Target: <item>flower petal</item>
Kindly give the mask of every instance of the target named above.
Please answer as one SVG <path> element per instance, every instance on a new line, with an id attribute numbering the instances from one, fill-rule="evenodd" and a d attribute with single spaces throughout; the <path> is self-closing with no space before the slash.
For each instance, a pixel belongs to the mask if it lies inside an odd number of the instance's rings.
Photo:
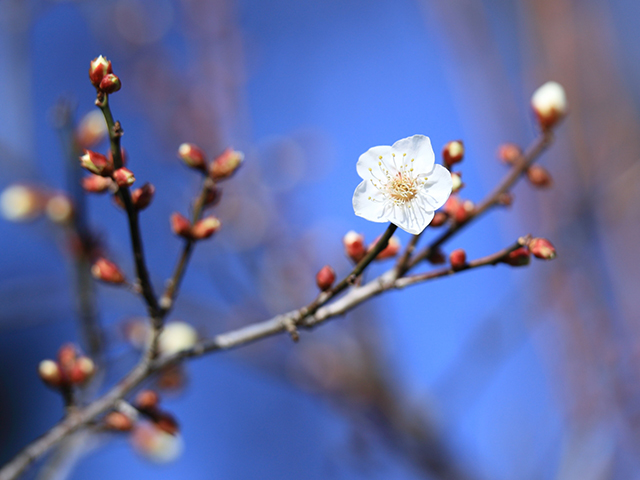
<path id="1" fill-rule="evenodd" d="M 433 168 L 435 160 L 435 155 L 429 137 L 422 135 L 416 135 L 396 141 L 391 148 L 401 160 L 406 152 L 405 163 L 410 164 L 414 171 L 414 175 L 430 172 Z"/>
<path id="2" fill-rule="evenodd" d="M 433 211 L 426 210 L 418 207 L 417 202 L 413 201 L 411 208 L 406 205 L 401 206 L 395 205 L 389 220 L 400 228 L 411 234 L 418 234 L 422 232 L 431 221 L 434 215 Z"/>
<path id="3" fill-rule="evenodd" d="M 387 175 L 386 171 L 393 176 L 397 173 L 391 161 L 391 151 L 392 147 L 388 146 L 377 146 L 371 148 L 359 157 L 356 167 L 358 175 L 364 180 L 368 180 L 371 178 L 378 182 L 386 183 Z"/>
<path id="4" fill-rule="evenodd" d="M 429 174 L 426 182 L 420 191 L 419 195 L 428 202 L 429 206 L 434 210 L 444 205 L 451 194 L 452 186 L 452 180 L 451 173 L 444 167 L 440 165 L 434 165 L 433 171 Z"/>
<path id="5" fill-rule="evenodd" d="M 355 190 L 352 201 L 355 214 L 370 221 L 381 223 L 387 221 L 387 217 L 385 213 L 385 204 L 388 203 L 382 193 L 372 185 L 371 181 L 367 180 L 363 180 Z"/>

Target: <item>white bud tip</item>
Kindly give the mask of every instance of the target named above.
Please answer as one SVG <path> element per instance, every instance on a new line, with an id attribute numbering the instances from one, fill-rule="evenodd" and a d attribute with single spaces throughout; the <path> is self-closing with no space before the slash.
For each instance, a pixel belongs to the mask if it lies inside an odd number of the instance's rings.
<path id="1" fill-rule="evenodd" d="M 347 232 L 343 238 L 344 243 L 346 244 L 350 244 L 355 242 L 362 241 L 362 236 L 356 232 L 352 230 L 352 231 Z"/>
<path id="2" fill-rule="evenodd" d="M 191 147 L 188 143 L 184 143 L 179 146 L 178 152 L 180 156 L 185 156 L 189 154 L 191 149 Z"/>
<path id="3" fill-rule="evenodd" d="M 195 345 L 198 339 L 198 335 L 195 329 L 190 325 L 184 322 L 179 322 L 178 321 L 168 323 L 160 335 L 158 342 L 160 351 L 166 355 L 170 355 L 192 347 Z"/>
<path id="4" fill-rule="evenodd" d="M 541 117 L 548 117 L 553 115 L 560 116 L 564 115 L 566 113 L 567 107 L 566 95 L 564 89 L 558 82 L 550 81 L 538 88 L 533 94 L 531 102 L 533 107 Z"/>
<path id="5" fill-rule="evenodd" d="M 50 377 L 58 373 L 58 367 L 56 363 L 52 360 L 42 360 L 39 365 L 39 373 L 44 377 Z"/>
<path id="6" fill-rule="evenodd" d="M 453 157 L 456 157 L 464 155 L 464 148 L 463 144 L 457 141 L 453 141 L 455 142 L 450 142 L 449 146 L 448 144 L 449 155 Z"/>
<path id="7" fill-rule="evenodd" d="M 455 192 L 461 188 L 462 184 L 462 182 L 460 176 L 455 173 L 451 175 L 452 181 L 452 192 Z"/>

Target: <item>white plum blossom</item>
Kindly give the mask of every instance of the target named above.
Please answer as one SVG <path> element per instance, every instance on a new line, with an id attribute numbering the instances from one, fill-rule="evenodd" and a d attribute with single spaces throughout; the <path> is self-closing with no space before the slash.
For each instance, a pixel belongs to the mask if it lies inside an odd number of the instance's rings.
<path id="1" fill-rule="evenodd" d="M 435 164 L 435 155 L 428 137 L 421 134 L 399 140 L 391 146 L 377 146 L 370 149 L 359 157 L 357 164 L 357 172 L 363 180 L 354 191 L 353 204 L 355 214 L 373 222 L 390 222 L 411 234 L 420 234 L 431 221 L 435 210 L 444 205 L 452 190 L 452 178 L 450 172 L 442 166 Z"/>

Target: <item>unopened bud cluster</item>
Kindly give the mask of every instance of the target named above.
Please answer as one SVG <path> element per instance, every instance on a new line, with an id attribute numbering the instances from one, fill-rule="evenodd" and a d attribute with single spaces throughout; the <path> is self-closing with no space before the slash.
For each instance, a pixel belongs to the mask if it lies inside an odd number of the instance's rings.
<path id="1" fill-rule="evenodd" d="M 539 259 L 546 260 L 553 260 L 556 256 L 556 250 L 550 241 L 544 238 L 539 238 L 537 237 L 532 239 L 525 245 L 509 253 L 503 260 L 504 263 L 513 266 L 525 266 L 529 264 L 531 256 L 532 255 Z"/>
<path id="2" fill-rule="evenodd" d="M 107 60 L 106 57 L 100 56 L 91 61 L 89 71 L 89 77 L 91 82 L 96 88 L 98 90 L 107 94 L 111 94 L 117 92 L 121 87 L 121 81 L 113 72 L 111 61 Z"/>
<path id="3" fill-rule="evenodd" d="M 202 240 L 210 237 L 221 228 L 221 222 L 216 217 L 212 216 L 206 217 L 197 221 L 193 226 L 188 219 L 179 213 L 175 212 L 170 216 L 171 229 L 177 235 L 189 240 Z"/>
<path id="4" fill-rule="evenodd" d="M 475 204 L 470 200 L 464 200 L 456 195 L 451 195 L 443 207 L 443 212 L 447 217 L 452 219 L 458 224 L 466 222 L 475 212 Z"/>
<path id="5" fill-rule="evenodd" d="M 193 143 L 183 143 L 178 150 L 178 157 L 189 167 L 200 171 L 207 175 L 213 180 L 217 182 L 231 177 L 238 169 L 242 163 L 244 156 L 243 152 L 236 151 L 230 148 L 226 149 L 222 154 L 217 157 L 209 164 L 207 161 L 205 152 Z"/>
<path id="6" fill-rule="evenodd" d="M 367 253 L 371 251 L 379 241 L 380 237 L 377 237 L 370 245 L 366 246 L 364 235 L 358 233 L 354 231 L 349 231 L 343 238 L 343 244 L 346 256 L 354 263 L 358 263 L 365 257 Z M 395 257 L 399 253 L 401 246 L 399 239 L 394 236 L 389 239 L 387 246 L 376 256 L 375 260 L 382 260 Z"/>
<path id="7" fill-rule="evenodd" d="M 160 401 L 159 395 L 155 391 L 149 390 L 144 390 L 139 392 L 134 402 L 134 406 L 139 412 L 152 421 L 155 426 L 161 430 L 171 435 L 176 435 L 179 431 L 179 427 L 175 418 L 170 414 L 160 409 L 159 405 Z"/>
<path id="8" fill-rule="evenodd" d="M 69 344 L 62 347 L 59 351 L 57 360 L 51 360 L 49 359 L 41 361 L 38 368 L 39 375 L 46 384 L 54 388 L 69 388 L 73 386 L 80 386 L 86 383 L 94 374 L 96 369 L 93 361 L 88 357 L 80 355 L 78 351 L 74 345 Z"/>

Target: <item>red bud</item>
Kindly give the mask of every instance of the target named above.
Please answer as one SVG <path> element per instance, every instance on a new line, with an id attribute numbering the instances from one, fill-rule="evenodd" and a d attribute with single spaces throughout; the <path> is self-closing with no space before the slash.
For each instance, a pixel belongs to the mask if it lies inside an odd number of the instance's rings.
<path id="1" fill-rule="evenodd" d="M 442 154 L 444 163 L 447 168 L 449 168 L 453 165 L 463 160 L 465 149 L 462 141 L 451 141 L 446 144 L 443 149 Z"/>
<path id="2" fill-rule="evenodd" d="M 117 411 L 113 411 L 106 415 L 103 422 L 105 428 L 110 430 L 126 432 L 133 430 L 133 420 L 129 417 L 122 413 Z"/>
<path id="3" fill-rule="evenodd" d="M 113 174 L 113 178 L 120 187 L 132 185 L 135 181 L 134 173 L 128 169 L 123 167 L 116 170 Z"/>
<path id="4" fill-rule="evenodd" d="M 533 238 L 529 243 L 529 249 L 534 256 L 540 259 L 546 260 L 550 260 L 556 258 L 556 252 L 555 248 L 550 241 L 544 238 Z"/>
<path id="5" fill-rule="evenodd" d="M 527 171 L 527 176 L 531 184 L 539 188 L 547 188 L 551 186 L 553 182 L 551 175 L 544 167 L 537 165 L 532 165 Z"/>
<path id="6" fill-rule="evenodd" d="M 108 177 L 112 175 L 113 171 L 113 163 L 103 155 L 93 151 L 84 149 L 85 154 L 80 157 L 81 165 L 84 168 L 95 174 Z"/>
<path id="7" fill-rule="evenodd" d="M 95 87 L 99 87 L 102 80 L 105 76 L 112 73 L 112 66 L 111 62 L 106 59 L 106 57 L 100 56 L 92 60 L 90 64 L 89 75 L 91 82 Z"/>
<path id="8" fill-rule="evenodd" d="M 434 227 L 438 227 L 444 225 L 448 219 L 448 215 L 445 212 L 439 211 L 437 212 L 436 212 L 430 224 L 430 226 Z"/>
<path id="9" fill-rule="evenodd" d="M 191 233 L 194 239 L 199 240 L 205 239 L 211 237 L 215 232 L 219 230 L 221 223 L 217 218 L 211 216 L 200 220 L 195 224 L 191 230 Z"/>
<path id="10" fill-rule="evenodd" d="M 383 260 L 389 258 L 395 257 L 398 253 L 401 247 L 400 241 L 394 236 L 389 239 L 388 245 L 376 256 L 376 260 Z M 380 237 L 379 237 L 369 246 L 368 251 L 375 247 Z"/>
<path id="11" fill-rule="evenodd" d="M 503 162 L 510 165 L 514 165 L 520 161 L 522 157 L 522 151 L 518 145 L 507 143 L 500 146 L 498 150 L 498 158 Z"/>
<path id="12" fill-rule="evenodd" d="M 100 258 L 95 261 L 91 269 L 91 273 L 95 279 L 114 284 L 121 284 L 125 282 L 125 277 L 117 265 L 104 258 Z"/>
<path id="13" fill-rule="evenodd" d="M 99 85 L 100 90 L 108 94 L 115 93 L 121 89 L 121 83 L 120 78 L 113 74 L 114 73 L 109 73 L 103 77 Z"/>
<path id="14" fill-rule="evenodd" d="M 331 288 L 336 278 L 335 272 L 331 266 L 326 265 L 317 273 L 316 278 L 316 282 L 318 287 L 321 291 L 325 291 Z"/>
<path id="15" fill-rule="evenodd" d="M 135 399 L 134 403 L 137 408 L 142 411 L 153 411 L 157 409 L 159 404 L 159 398 L 158 394 L 154 391 L 150 390 L 143 390 L 138 393 Z"/>
<path id="16" fill-rule="evenodd" d="M 453 270 L 459 270 L 466 266 L 466 254 L 465 250 L 461 249 L 457 249 L 450 253 L 449 259 L 451 266 Z"/>
<path id="17" fill-rule="evenodd" d="M 179 236 L 186 238 L 192 238 L 191 225 L 189 221 L 183 216 L 175 211 L 170 218 L 171 226 L 173 233 Z"/>
<path id="18" fill-rule="evenodd" d="M 108 177 L 104 177 L 97 175 L 93 174 L 89 176 L 82 179 L 82 185 L 83 189 L 87 192 L 96 193 L 102 193 L 108 190 L 112 183 L 112 179 Z"/>
<path id="19" fill-rule="evenodd" d="M 180 145 L 178 152 L 178 157 L 183 160 L 185 164 L 192 168 L 204 171 L 206 171 L 206 157 L 204 151 L 194 144 L 190 143 L 184 143 Z"/>
<path id="20" fill-rule="evenodd" d="M 210 167 L 210 175 L 214 180 L 219 181 L 227 178 L 234 174 L 241 164 L 244 158 L 244 153 L 228 148 L 219 156 L 213 161 Z"/>
<path id="21" fill-rule="evenodd" d="M 149 183 L 145 183 L 142 187 L 135 190 L 131 193 L 132 202 L 134 206 L 137 210 L 142 210 L 146 208 L 151 202 L 154 196 L 155 192 L 155 187 Z"/>
<path id="22" fill-rule="evenodd" d="M 74 384 L 81 385 L 85 383 L 92 377 L 95 372 L 95 365 L 93 361 L 89 358 L 85 356 L 82 356 L 77 359 L 72 368 L 69 377 L 70 381 Z"/>
<path id="23" fill-rule="evenodd" d="M 366 248 L 364 242 L 364 236 L 353 231 L 349 231 L 343 238 L 343 243 L 345 250 L 346 255 L 355 263 L 359 262 L 366 254 Z"/>

